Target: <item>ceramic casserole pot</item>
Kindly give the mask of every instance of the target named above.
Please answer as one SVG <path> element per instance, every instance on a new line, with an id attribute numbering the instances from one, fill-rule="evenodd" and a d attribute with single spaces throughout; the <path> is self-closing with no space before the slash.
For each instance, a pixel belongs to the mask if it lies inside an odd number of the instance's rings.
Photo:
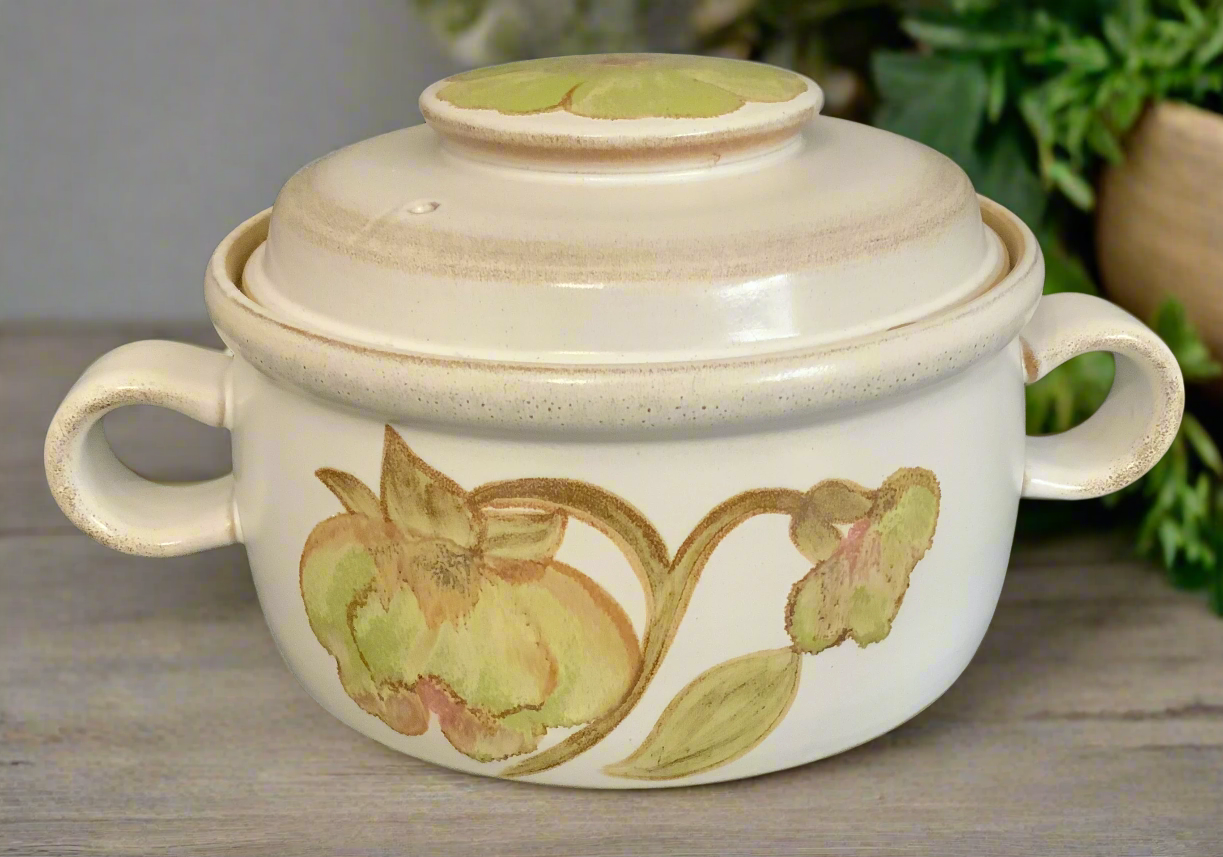
<path id="1" fill-rule="evenodd" d="M 877 129 L 818 115 L 823 97 L 812 80 L 770 66 L 702 57 L 611 55 L 531 61 L 461 74 L 429 87 L 419 101 L 427 123 L 358 143 L 306 166 L 287 183 L 272 209 L 243 222 L 218 248 L 206 272 L 206 302 L 226 352 L 155 340 L 119 347 L 89 368 L 57 412 L 45 445 L 48 481 L 65 514 L 84 531 L 118 550 L 159 557 L 244 542 L 266 621 L 287 664 L 322 707 L 361 733 L 419 759 L 479 774 L 591 788 L 684 785 L 750 776 L 823 758 L 885 733 L 936 700 L 964 669 L 984 635 L 1002 586 L 1020 497 L 1083 499 L 1117 490 L 1142 475 L 1168 448 L 1182 416 L 1183 384 L 1172 354 L 1144 325 L 1106 301 L 1076 294 L 1041 298 L 1043 259 L 1028 227 L 974 191 L 964 172 L 937 152 Z M 158 404 L 233 433 L 233 474 L 200 484 L 162 485 L 132 474 L 109 450 L 99 419 L 113 407 Z M 1116 354 L 1116 383 L 1099 413 L 1063 436 L 1024 437 L 1024 386 L 1072 356 L 1094 349 Z"/>

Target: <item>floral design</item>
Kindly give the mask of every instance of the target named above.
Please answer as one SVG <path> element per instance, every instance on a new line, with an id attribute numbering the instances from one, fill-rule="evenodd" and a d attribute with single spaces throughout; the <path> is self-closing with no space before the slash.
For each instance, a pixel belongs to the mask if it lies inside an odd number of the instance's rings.
<path id="1" fill-rule="evenodd" d="M 680 118 L 710 118 L 730 113 L 750 102 L 786 102 L 806 91 L 806 82 L 793 73 L 767 65 L 712 57 L 636 54 L 609 54 L 605 55 L 546 58 L 512 63 L 466 72 L 451 77 L 437 92 L 437 98 L 460 108 L 489 109 L 516 115 L 562 110 L 593 119 Z"/>
<path id="2" fill-rule="evenodd" d="M 786 609 L 786 629 L 799 652 L 816 653 L 851 638 L 861 647 L 886 638 L 909 584 L 911 572 L 932 543 L 940 502 L 939 485 L 930 470 L 904 469 L 894 472 L 875 493 L 846 481 L 832 480 L 818 484 L 806 494 L 800 512 L 792 518 L 791 535 L 796 547 L 816 566 L 792 588 Z M 849 526 L 843 538 L 835 525 Z"/>
<path id="3" fill-rule="evenodd" d="M 491 761 L 532 752 L 548 728 L 585 724 L 615 703 L 627 690 L 638 670 L 641 651 L 628 619 L 618 604 L 589 578 L 554 558 L 565 530 L 566 516 L 546 510 L 479 508 L 459 485 L 421 461 L 390 426 L 386 427 L 379 496 L 349 473 L 323 468 L 316 475 L 338 497 L 346 512 L 319 523 L 309 536 L 301 558 L 301 588 L 310 624 L 321 644 L 336 659 L 341 685 L 360 707 L 404 735 L 423 735 L 433 714 L 451 745 L 472 759 Z"/>
<path id="4" fill-rule="evenodd" d="M 642 744 L 627 758 L 604 769 L 609 775 L 644 780 L 667 780 L 704 773 L 738 759 L 760 744 L 782 721 L 797 693 L 803 659 L 850 639 L 864 647 L 888 637 L 914 568 L 931 546 L 942 496 L 935 474 L 919 467 L 895 470 L 874 492 L 847 480 L 824 480 L 805 493 L 780 491 L 747 492 L 719 507 L 699 527 L 722 533 L 754 514 L 777 512 L 791 515 L 790 540 L 815 567 L 793 586 L 785 611 L 785 625 L 793 646 L 752 653 L 719 664 L 697 676 L 674 697 Z"/>
<path id="5" fill-rule="evenodd" d="M 789 516 L 791 542 L 814 567 L 792 587 L 783 615 L 792 646 L 734 657 L 699 674 L 672 699 L 647 737 L 628 757 L 603 769 L 609 776 L 662 781 L 704 773 L 742 757 L 767 737 L 785 717 L 797 693 L 804 660 L 850 639 L 863 648 L 888 637 L 915 568 L 932 544 L 942 498 L 935 474 L 922 468 L 897 469 L 874 491 L 840 478 L 822 481 L 806 492 L 783 488 L 742 491 L 710 511 L 672 555 L 653 525 L 626 501 L 594 485 L 574 480 L 529 478 L 490 483 L 468 491 L 423 462 L 389 425 L 385 428 L 379 494 L 348 473 L 324 467 L 315 473 L 345 510 L 313 527 L 300 557 L 301 591 L 311 629 L 335 662 L 342 689 L 365 711 L 403 735 L 423 735 L 433 718 L 456 750 L 485 763 L 524 755 L 499 773 L 513 777 L 540 773 L 571 760 L 609 735 L 638 703 L 670 647 L 703 570 L 724 537 L 751 517 L 772 513 Z M 597 529 L 623 552 L 647 596 L 645 632 L 640 644 L 621 606 L 590 578 L 555 558 L 571 517 Z M 547 729 L 576 726 L 565 738 L 538 752 Z"/>

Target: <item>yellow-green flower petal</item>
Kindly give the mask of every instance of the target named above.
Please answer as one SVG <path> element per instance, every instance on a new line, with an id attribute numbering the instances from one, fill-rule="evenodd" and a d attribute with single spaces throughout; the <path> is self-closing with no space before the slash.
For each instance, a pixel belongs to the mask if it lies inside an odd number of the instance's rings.
<path id="1" fill-rule="evenodd" d="M 546 726 L 574 725 L 592 719 L 619 699 L 631 683 L 640 659 L 639 647 L 627 616 L 606 592 L 573 568 L 554 562 L 539 580 L 518 585 L 492 578 L 482 587 L 478 603 L 463 623 L 429 630 L 414 595 L 406 588 L 397 593 L 385 609 L 377 598 L 364 598 L 353 612 L 353 629 L 360 653 L 376 681 L 412 685 L 422 677 L 435 676 L 469 707 L 497 717 L 525 709 L 537 709 L 531 720 Z"/>
<path id="2" fill-rule="evenodd" d="M 685 73 L 692 78 L 721 88 L 745 101 L 774 103 L 789 101 L 806 91 L 806 83 L 795 75 L 768 65 L 746 62 L 727 62 L 714 58 L 694 57 L 692 65 L 685 69 Z"/>
<path id="3" fill-rule="evenodd" d="M 385 722 L 392 729 L 402 734 L 414 736 L 423 734 L 427 731 L 429 722 L 429 712 L 415 690 L 393 686 L 381 686 L 376 694 L 365 694 L 353 697 L 355 702 L 364 710 Z"/>
<path id="4" fill-rule="evenodd" d="M 308 538 L 300 563 L 300 585 L 308 619 L 312 629 L 322 645 L 336 659 L 340 680 L 350 696 L 374 694 L 377 689 L 362 659 L 348 624 L 348 606 L 363 593 L 371 589 L 378 574 L 375 552 L 385 557 L 384 548 L 392 544 L 396 534 L 393 527 L 382 520 L 354 514 L 344 514 L 326 520 L 316 526 Z"/>
<path id="5" fill-rule="evenodd" d="M 939 509 L 939 488 L 931 472 L 919 469 L 909 469 L 898 473 L 881 488 L 877 504 L 882 513 L 876 526 L 882 542 L 881 574 L 884 579 L 892 579 L 914 564 L 929 547 L 934 531 Z"/>
<path id="6" fill-rule="evenodd" d="M 539 722 L 549 727 L 575 725 L 593 719 L 616 703 L 628 689 L 634 679 L 640 663 L 640 648 L 628 617 L 608 593 L 578 570 L 554 561 L 539 580 L 512 587 L 512 592 L 523 617 L 538 630 L 543 643 L 557 667 L 554 687 L 536 716 Z"/>
<path id="7" fill-rule="evenodd" d="M 874 502 L 874 493 L 847 480 L 831 479 L 820 482 L 804 495 L 800 516 L 813 516 L 833 523 L 848 524 L 867 516 Z"/>
<path id="8" fill-rule="evenodd" d="M 436 644 L 421 672 L 441 679 L 468 705 L 496 716 L 525 708 L 539 708 L 557 685 L 557 664 L 541 628 L 531 623 L 523 613 L 515 596 L 516 585 L 491 577 L 481 588 L 476 606 L 460 624 L 445 624 L 438 628 Z"/>
<path id="9" fill-rule="evenodd" d="M 480 586 L 485 575 L 478 555 L 444 538 L 407 540 L 401 547 L 398 568 L 398 578 L 391 590 L 405 586 L 413 592 L 429 627 L 436 628 L 445 623 L 462 623 L 475 606 L 480 594 Z"/>
<path id="10" fill-rule="evenodd" d="M 583 81 L 582 75 L 560 71 L 522 70 L 474 77 L 455 76 L 450 83 L 438 90 L 437 97 L 458 107 L 494 109 L 505 114 L 530 114 L 556 108 L 570 91 Z"/>
<path id="11" fill-rule="evenodd" d="M 744 104 L 743 99 L 728 90 L 695 79 L 677 70 L 638 70 L 596 74 L 576 88 L 570 97 L 567 109 L 573 114 L 598 119 L 616 119 L 650 117 L 675 118 L 705 118 L 718 116 L 734 111 Z"/>
<path id="12" fill-rule="evenodd" d="M 914 468 L 895 471 L 876 492 L 871 492 L 872 505 L 866 515 L 855 523 L 830 556 L 817 564 L 792 590 L 786 609 L 786 629 L 798 649 L 812 654 L 851 638 L 861 646 L 886 639 L 908 586 L 911 573 L 932 543 L 939 511 L 940 491 L 934 475 L 928 470 Z"/>
<path id="13" fill-rule="evenodd" d="M 588 723 L 624 696 L 640 665 L 639 646 L 628 619 L 613 599 L 587 577 L 553 559 L 564 537 L 565 515 L 528 509 L 492 510 L 486 518 L 458 485 L 420 460 L 388 425 L 384 447 L 380 498 L 350 474 L 324 468 L 317 473 L 349 512 L 321 522 L 309 536 L 301 557 L 301 589 L 311 629 L 336 662 L 343 689 L 360 707 L 404 735 L 424 734 L 433 713 L 449 742 L 472 758 L 489 761 L 533 751 L 548 727 Z"/>
<path id="14" fill-rule="evenodd" d="M 400 590 L 385 609 L 376 597 L 362 600 L 353 611 L 353 632 L 362 657 L 376 682 L 413 686 L 423 677 L 436 677 L 467 705 L 493 716 L 525 708 L 541 706 L 555 685 L 556 666 L 534 629 L 524 620 L 508 590 L 512 585 L 498 580 L 486 586 L 475 609 L 461 625 L 447 623 L 430 630 L 414 594 L 407 588 Z"/>
<path id="15" fill-rule="evenodd" d="M 437 642 L 438 630 L 429 628 L 415 595 L 407 587 L 397 590 L 385 606 L 373 589 L 360 594 L 349 605 L 349 618 L 351 633 L 359 654 L 374 681 L 381 685 L 388 683 L 411 687 L 421 676 Z"/>
<path id="16" fill-rule="evenodd" d="M 815 516 L 796 516 L 791 521 L 790 533 L 791 541 L 803 556 L 813 564 L 822 562 L 831 556 L 841 541 L 841 534 L 833 525 Z"/>
<path id="17" fill-rule="evenodd" d="M 317 477 L 338 498 L 346 511 L 377 519 L 382 517 L 380 502 L 372 490 L 356 477 L 346 472 L 328 468 L 321 468 L 315 472 Z"/>
<path id="18" fill-rule="evenodd" d="M 874 493 L 846 480 L 831 479 L 820 482 L 805 494 L 798 510 L 791 519 L 790 536 L 795 546 L 810 563 L 817 564 L 829 558 L 841 541 L 841 534 L 833 524 L 847 524 L 865 517 L 874 503 Z"/>
<path id="19" fill-rule="evenodd" d="M 474 69 L 458 73 L 446 79 L 446 84 L 474 81 L 491 78 L 509 77 L 525 73 L 543 75 L 550 74 L 559 75 L 575 72 L 583 72 L 590 62 L 590 56 L 579 55 L 575 56 L 549 57 L 508 62 Z"/>
<path id="20" fill-rule="evenodd" d="M 849 630 L 849 636 L 861 645 L 877 642 L 885 638 L 890 631 L 893 608 L 895 604 L 893 593 L 884 588 L 872 588 L 863 586 L 855 589 L 850 597 L 845 616 L 846 625 Z"/>
<path id="21" fill-rule="evenodd" d="M 553 557 L 563 541 L 566 519 L 564 515 L 551 512 L 489 510 L 485 512 L 486 529 L 482 552 L 486 559 L 545 563 Z"/>
<path id="22" fill-rule="evenodd" d="M 851 600 L 857 587 L 854 583 L 859 562 L 857 554 L 863 547 L 862 542 L 869 537 L 865 532 L 851 534 L 833 556 L 815 567 L 793 588 L 787 605 L 786 618 L 787 631 L 798 648 L 812 654 L 838 644 L 849 637 L 848 615 Z"/>
<path id="23" fill-rule="evenodd" d="M 478 761 L 485 762 L 497 761 L 536 750 L 539 740 L 545 733 L 544 727 L 518 714 L 498 718 L 470 707 L 440 680 L 429 678 L 418 683 L 417 692 L 428 709 L 436 713 L 442 733 L 458 751 Z"/>
<path id="24" fill-rule="evenodd" d="M 464 548 L 472 548 L 478 540 L 482 524 L 476 512 L 469 507 L 466 492 L 451 479 L 428 465 L 416 455 L 390 426 L 385 427 L 380 493 L 382 509 L 389 520 L 395 523 L 406 533 L 422 538 L 445 538 Z"/>
<path id="25" fill-rule="evenodd" d="M 437 98 L 460 108 L 494 110 L 507 114 L 527 114 L 559 109 L 594 119 L 674 118 L 709 118 L 733 112 L 748 102 L 781 102 L 791 100 L 806 91 L 806 83 L 794 73 L 766 65 L 718 58 L 671 55 L 617 55 L 613 54 L 528 60 L 455 75 L 437 90 Z"/>

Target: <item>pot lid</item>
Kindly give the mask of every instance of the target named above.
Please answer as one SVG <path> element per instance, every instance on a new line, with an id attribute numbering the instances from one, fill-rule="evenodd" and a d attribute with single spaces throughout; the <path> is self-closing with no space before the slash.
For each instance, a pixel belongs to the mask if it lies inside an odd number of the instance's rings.
<path id="1" fill-rule="evenodd" d="M 273 207 L 267 241 L 248 259 L 241 284 L 248 295 L 287 324 L 351 343 L 439 356 L 549 363 L 666 362 L 785 351 L 866 335 L 912 322 L 966 299 L 994 282 L 1007 266 L 1002 244 L 984 224 L 969 178 L 953 162 L 929 148 L 879 129 L 818 115 L 823 96 L 814 82 L 793 72 L 737 59 L 622 53 L 526 61 L 455 75 L 426 88 L 419 102 L 427 123 L 350 145 L 308 165 L 288 180 Z"/>

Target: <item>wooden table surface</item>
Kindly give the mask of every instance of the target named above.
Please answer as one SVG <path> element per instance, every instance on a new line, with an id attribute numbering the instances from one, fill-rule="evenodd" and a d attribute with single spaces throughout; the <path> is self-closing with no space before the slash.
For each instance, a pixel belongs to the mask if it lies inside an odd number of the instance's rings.
<path id="1" fill-rule="evenodd" d="M 261 616 L 243 553 L 238 547 L 170 560 L 137 559 L 106 550 L 73 529 L 55 506 L 44 483 L 41 454 L 44 431 L 61 396 L 89 361 L 124 340 L 154 336 L 216 342 L 201 329 L 9 328 L 0 335 L 0 854 L 404 855 L 932 855 L 1223 855 L 1223 624 L 1198 597 L 1171 589 L 1153 568 L 1128 558 L 1124 539 L 1114 535 L 1020 541 L 991 630 L 968 670 L 945 696 L 911 722 L 859 749 L 788 772 L 735 783 L 652 792 L 582 792 L 475 778 L 419 763 L 360 736 L 325 713 L 300 688 L 280 660 Z M 227 467 L 226 435 L 165 412 L 135 407 L 108 417 L 108 430 L 118 450 L 141 472 L 174 479 L 209 476 Z"/>

